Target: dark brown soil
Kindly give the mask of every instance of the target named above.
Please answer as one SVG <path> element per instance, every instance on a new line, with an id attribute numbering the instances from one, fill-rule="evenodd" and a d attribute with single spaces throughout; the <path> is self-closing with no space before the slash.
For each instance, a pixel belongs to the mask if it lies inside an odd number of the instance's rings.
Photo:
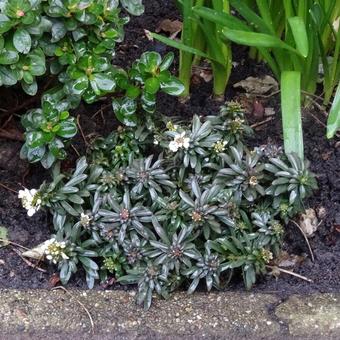
<path id="1" fill-rule="evenodd" d="M 318 175 L 319 189 L 306 203 L 306 207 L 317 209 L 324 208 L 326 212 L 314 237 L 309 240 L 315 256 L 315 263 L 311 262 L 306 244 L 300 232 L 292 225 L 288 226 L 284 246 L 289 254 L 306 255 L 306 259 L 293 270 L 315 281 L 310 283 L 288 275 L 281 275 L 277 281 L 271 276 L 261 279 L 255 287 L 255 291 L 277 292 L 283 295 L 291 293 L 304 293 L 316 291 L 327 292 L 340 290 L 340 272 L 339 268 L 340 250 L 340 148 L 336 146 L 335 141 L 330 142 L 325 139 L 325 128 L 315 120 L 307 109 L 304 113 L 304 130 L 306 156 L 312 163 L 312 170 Z M 10 240 L 26 247 L 31 247 L 49 238 L 52 231 L 49 215 L 41 211 L 32 218 L 28 218 L 15 193 L 3 187 L 3 185 L 13 190 L 18 190 L 24 185 L 28 187 L 38 187 L 44 178 L 48 178 L 48 174 L 41 167 L 29 165 L 19 159 L 18 152 L 22 143 L 0 139 L 0 225 L 8 228 Z M 172 0 L 147 0 L 146 5 L 146 13 L 141 17 L 132 19 L 127 28 L 126 38 L 117 51 L 116 64 L 127 66 L 145 50 L 154 50 L 164 53 L 169 50 L 166 46 L 148 40 L 144 34 L 144 28 L 154 32 L 161 19 L 178 19 L 178 14 Z M 0 251 L 0 288 L 49 288 L 49 280 L 55 269 L 42 264 L 40 265 L 48 271 L 43 273 L 25 263 L 11 247 L 2 247 Z M 220 105 L 209 96 L 212 86 L 200 79 L 193 87 L 190 101 L 185 104 L 180 104 L 177 99 L 169 96 L 159 96 L 158 113 L 174 116 L 190 117 L 194 114 L 207 114 L 217 112 Z M 103 115 L 97 113 L 103 103 L 98 103 L 91 106 L 83 106 L 75 113 L 81 115 L 81 124 L 85 135 L 89 138 L 95 134 L 107 134 L 115 125 L 114 115 L 111 110 L 103 110 Z M 249 76 L 259 76 L 270 73 L 263 64 L 248 60 L 246 50 L 239 47 L 234 53 L 234 58 L 239 64 L 232 72 L 229 88 L 226 93 L 226 99 L 230 100 L 240 95 L 233 89 L 232 84 Z M 253 146 L 268 143 L 268 138 L 282 144 L 281 125 L 279 117 L 279 97 L 274 96 L 266 100 L 263 104 L 274 108 L 276 112 L 275 118 L 257 130 L 250 142 Z M 28 99 L 24 96 L 1 88 L 0 95 L 0 107 L 5 109 L 18 104 L 9 100 L 12 96 L 18 102 Z M 85 149 L 84 141 L 79 135 L 73 144 L 78 153 L 83 153 Z M 69 286 L 85 288 L 84 279 L 81 274 L 72 280 Z M 240 282 L 233 282 L 230 289 L 243 289 Z M 74 150 L 70 148 L 71 164 L 77 156 Z M 248 118 L 251 124 L 259 120 L 250 113 Z M 16 128 L 19 124 L 14 117 L 9 127 Z M 322 113 L 312 111 L 320 120 L 324 121 Z"/>

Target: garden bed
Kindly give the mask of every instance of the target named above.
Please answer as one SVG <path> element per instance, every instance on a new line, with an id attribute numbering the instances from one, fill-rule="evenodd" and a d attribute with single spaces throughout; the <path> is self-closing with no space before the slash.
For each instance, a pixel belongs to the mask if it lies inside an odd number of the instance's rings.
<path id="1" fill-rule="evenodd" d="M 306 206 L 322 212 L 320 216 L 320 223 L 314 237 L 309 240 L 316 262 L 311 261 L 307 245 L 299 230 L 293 225 L 288 226 L 283 249 L 290 255 L 305 256 L 306 258 L 296 263 L 293 271 L 311 279 L 313 284 L 289 275 L 281 275 L 277 281 L 271 276 L 263 278 L 255 285 L 255 290 L 266 292 L 275 292 L 285 295 L 293 292 L 304 293 L 318 291 L 325 292 L 340 291 L 340 275 L 337 262 L 340 257 L 340 245 L 339 241 L 340 229 L 340 146 L 336 141 L 328 142 L 325 137 L 325 130 L 321 123 L 325 120 L 322 113 L 311 109 L 304 112 L 304 134 L 306 158 L 311 161 L 311 170 L 317 175 L 319 190 L 306 202 Z M 40 166 L 30 165 L 18 158 L 18 151 L 22 143 L 1 138 L 0 143 L 0 190 L 0 225 L 8 229 L 11 241 L 27 247 L 32 247 L 49 238 L 52 230 L 50 217 L 47 213 L 39 212 L 33 218 L 28 218 L 15 193 L 10 190 L 18 191 L 22 185 L 29 187 L 38 187 L 43 178 L 48 178 L 48 174 Z M 146 39 L 144 28 L 154 32 L 162 19 L 168 18 L 172 20 L 179 18 L 172 1 L 148 1 L 146 3 L 146 11 L 144 15 L 133 19 L 126 27 L 126 39 L 118 48 L 115 61 L 119 64 L 130 64 L 144 51 L 155 50 L 163 54 L 169 49 L 162 44 Z M 15 251 L 16 247 L 2 247 L 0 251 L 0 288 L 49 288 L 55 268 L 48 266 L 46 274 L 29 266 Z M 205 115 L 217 113 L 220 105 L 209 97 L 212 85 L 197 77 L 190 101 L 180 104 L 177 98 L 161 95 L 157 105 L 157 112 L 170 116 L 177 116 L 191 118 L 194 114 Z M 96 134 L 106 134 L 116 126 L 115 117 L 104 101 L 91 106 L 82 105 L 74 115 L 81 114 L 80 123 L 85 140 L 89 140 Z M 266 117 L 260 117 L 249 110 L 247 117 L 250 123 L 255 125 L 255 136 L 249 140 L 251 145 L 256 146 L 268 143 L 268 138 L 281 143 L 281 127 L 279 106 L 279 95 L 274 95 L 268 98 L 258 98 L 263 104 L 276 110 L 273 119 L 262 124 Z M 257 64 L 253 61 L 248 61 L 245 49 L 239 47 L 234 52 L 234 60 L 237 64 L 233 69 L 226 96 L 226 100 L 239 99 L 241 93 L 232 88 L 233 84 L 250 76 L 259 77 L 270 73 L 263 64 Z M 16 93 L 15 89 L 6 90 L 0 89 L 1 107 L 9 110 L 28 99 Z M 77 152 L 82 155 L 85 150 L 84 139 L 80 133 L 70 150 L 71 160 L 63 167 L 72 167 L 77 156 Z M 85 288 L 84 276 L 80 273 L 68 283 L 70 287 Z M 14 117 L 6 128 L 16 128 L 19 124 Z M 243 289 L 239 282 L 234 281 L 229 289 Z M 95 289 L 103 289 L 98 284 Z M 122 288 L 117 285 L 112 288 Z"/>

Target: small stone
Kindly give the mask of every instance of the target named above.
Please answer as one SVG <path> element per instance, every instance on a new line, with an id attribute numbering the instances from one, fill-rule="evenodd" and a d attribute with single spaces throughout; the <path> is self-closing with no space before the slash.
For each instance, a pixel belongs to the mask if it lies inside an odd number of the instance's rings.
<path id="1" fill-rule="evenodd" d="M 275 115 L 275 110 L 271 107 L 266 107 L 264 110 L 264 116 L 271 116 Z"/>

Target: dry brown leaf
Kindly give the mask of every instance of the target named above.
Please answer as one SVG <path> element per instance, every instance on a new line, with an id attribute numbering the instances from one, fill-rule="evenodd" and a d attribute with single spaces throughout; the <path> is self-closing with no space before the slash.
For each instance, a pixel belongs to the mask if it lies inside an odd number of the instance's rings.
<path id="1" fill-rule="evenodd" d="M 266 75 L 266 76 L 262 78 L 254 77 L 247 77 L 246 79 L 239 82 L 233 85 L 233 87 L 238 88 L 240 87 L 244 89 L 247 93 L 252 94 L 266 94 L 269 92 L 273 92 L 278 91 L 279 86 L 278 85 L 277 81 L 272 77 L 268 75 Z"/>
<path id="2" fill-rule="evenodd" d="M 178 20 L 173 20 L 173 21 L 169 19 L 165 19 L 161 21 L 155 30 L 158 34 L 159 33 L 162 31 L 171 34 L 180 32 L 182 29 L 182 22 Z"/>
<path id="3" fill-rule="evenodd" d="M 279 256 L 275 261 L 275 265 L 276 265 L 283 268 L 292 268 L 298 265 L 305 260 L 305 257 L 296 255 L 294 254 L 289 254 L 288 252 L 284 251 L 282 251 Z"/>
<path id="4" fill-rule="evenodd" d="M 318 219 L 316 215 L 316 213 L 314 209 L 310 208 L 311 209 L 306 209 L 305 213 L 300 215 L 300 222 L 299 224 L 301 228 L 307 237 L 312 237 L 316 231 L 319 225 Z"/>
<path id="5" fill-rule="evenodd" d="M 213 78 L 213 76 L 212 69 L 208 67 L 204 67 L 198 66 L 194 65 L 196 66 L 193 66 L 192 71 L 193 76 L 196 76 L 202 79 L 206 82 L 210 82 Z"/>
<path id="6" fill-rule="evenodd" d="M 253 104 L 253 108 L 252 113 L 255 118 L 259 120 L 263 118 L 264 114 L 264 108 L 260 100 L 254 99 Z"/>
<path id="7" fill-rule="evenodd" d="M 50 287 L 51 288 L 56 287 L 60 282 L 60 278 L 58 274 L 56 273 L 54 273 L 50 278 L 48 282 Z"/>

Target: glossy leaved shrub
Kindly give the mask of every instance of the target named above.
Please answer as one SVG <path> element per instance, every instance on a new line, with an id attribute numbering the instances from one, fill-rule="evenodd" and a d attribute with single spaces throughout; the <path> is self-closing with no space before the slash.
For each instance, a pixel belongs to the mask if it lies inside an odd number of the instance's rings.
<path id="1" fill-rule="evenodd" d="M 45 168 L 49 168 L 58 160 L 65 159 L 67 146 L 70 140 L 77 132 L 77 126 L 68 111 L 76 108 L 82 99 L 87 103 L 92 103 L 105 96 L 112 98 L 112 106 L 117 118 L 125 125 L 136 126 L 138 118 L 137 111 L 151 113 L 155 110 L 156 95 L 159 91 L 176 96 L 182 93 L 184 86 L 168 72 L 174 58 L 171 53 L 162 58 L 157 52 L 145 52 L 128 71 L 114 65 L 114 61 L 116 44 L 124 39 L 124 25 L 130 20 L 126 14 L 139 15 L 143 13 L 144 7 L 141 0 L 65 0 L 0 0 L 0 86 L 11 86 L 20 83 L 24 91 L 30 95 L 36 95 L 38 91 L 38 78 L 47 74 L 54 75 L 60 84 L 43 95 L 40 108 L 31 110 L 23 115 L 22 122 L 26 131 L 25 135 L 26 141 L 20 156 L 32 162 L 40 162 Z"/>

